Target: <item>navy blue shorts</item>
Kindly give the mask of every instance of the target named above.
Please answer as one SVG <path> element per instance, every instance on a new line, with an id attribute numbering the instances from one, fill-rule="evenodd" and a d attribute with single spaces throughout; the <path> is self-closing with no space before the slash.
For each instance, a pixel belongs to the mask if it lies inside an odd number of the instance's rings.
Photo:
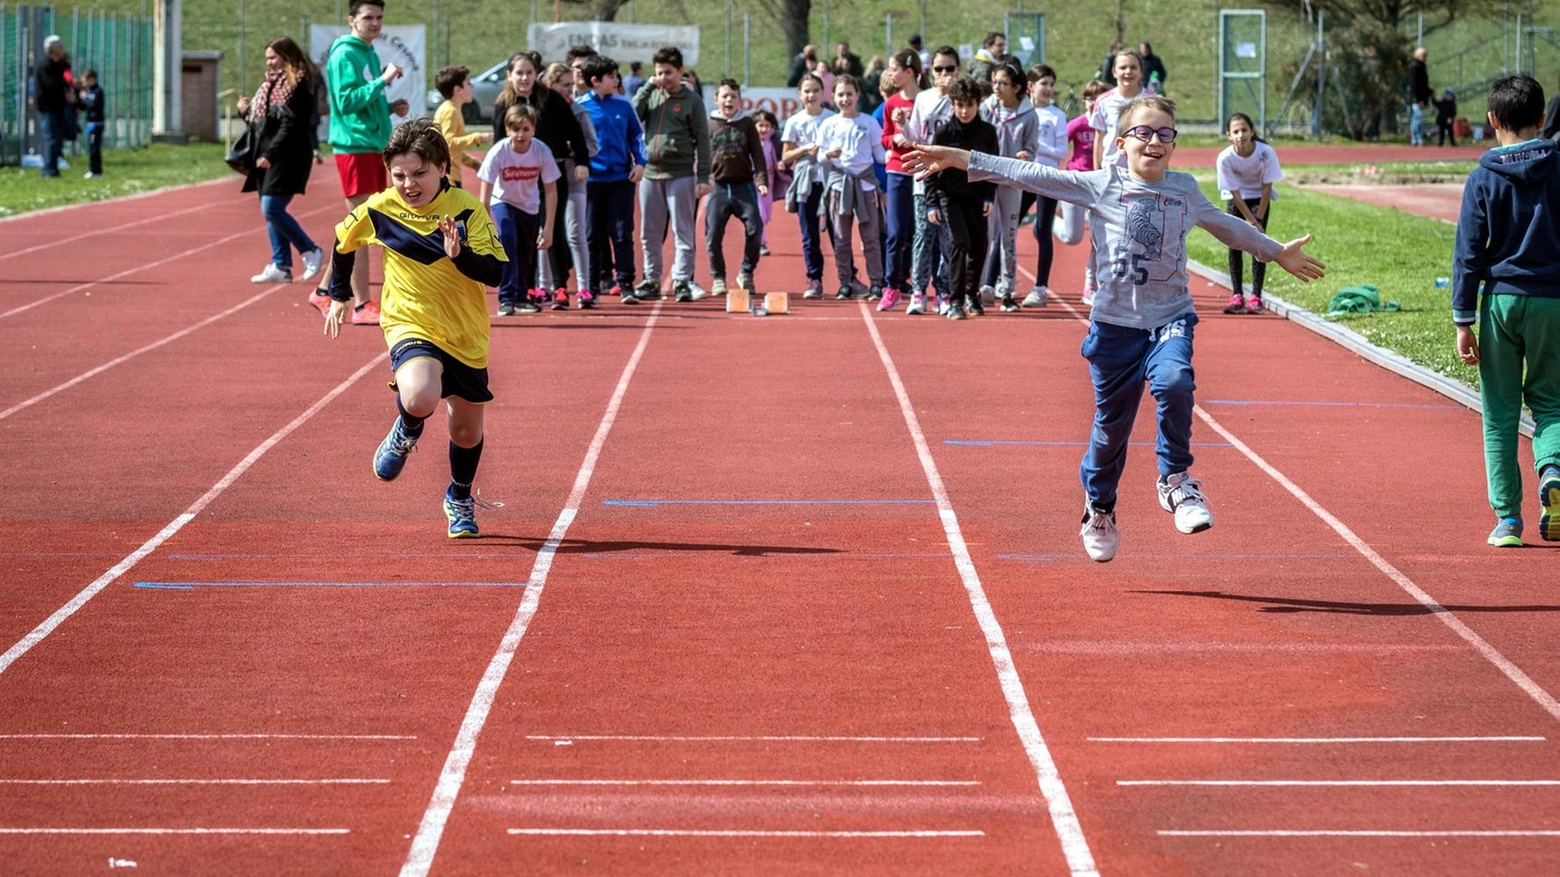
<path id="1" fill-rule="evenodd" d="M 404 363 L 417 358 L 426 357 L 438 360 L 442 366 L 442 380 L 441 399 L 454 396 L 476 404 L 491 402 L 494 398 L 488 387 L 488 370 L 472 368 L 429 341 L 423 339 L 409 338 L 396 343 L 390 351 L 390 363 L 393 375 Z M 393 391 L 399 391 L 393 377 L 388 386 Z"/>

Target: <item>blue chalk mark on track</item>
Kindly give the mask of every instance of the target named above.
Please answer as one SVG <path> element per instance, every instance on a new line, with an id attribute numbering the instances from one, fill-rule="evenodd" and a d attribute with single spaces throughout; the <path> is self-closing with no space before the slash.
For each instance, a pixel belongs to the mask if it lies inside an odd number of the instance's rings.
<path id="1" fill-rule="evenodd" d="M 602 505 L 624 507 L 654 507 L 664 505 L 764 506 L 771 505 L 779 506 L 792 505 L 927 505 L 936 503 L 934 499 L 794 499 L 729 500 L 671 499 L 604 499 Z"/>
<path id="2" fill-rule="evenodd" d="M 416 581 L 394 582 L 330 582 L 308 581 L 295 582 L 273 581 L 233 581 L 229 582 L 137 582 L 132 586 L 139 589 L 188 591 L 205 588 L 427 588 L 431 587 L 448 588 L 523 588 L 527 584 L 523 582 L 434 582 Z"/>

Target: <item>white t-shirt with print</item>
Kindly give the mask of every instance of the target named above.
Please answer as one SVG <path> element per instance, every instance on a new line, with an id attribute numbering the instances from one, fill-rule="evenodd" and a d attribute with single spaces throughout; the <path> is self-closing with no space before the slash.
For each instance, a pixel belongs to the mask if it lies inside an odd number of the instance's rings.
<path id="1" fill-rule="evenodd" d="M 487 153 L 477 175 L 479 179 L 493 186 L 489 207 L 501 202 L 527 213 L 537 214 L 540 209 L 540 186 L 555 182 L 561 175 L 553 154 L 542 141 L 532 138 L 525 153 L 516 152 L 509 137 L 495 144 Z"/>

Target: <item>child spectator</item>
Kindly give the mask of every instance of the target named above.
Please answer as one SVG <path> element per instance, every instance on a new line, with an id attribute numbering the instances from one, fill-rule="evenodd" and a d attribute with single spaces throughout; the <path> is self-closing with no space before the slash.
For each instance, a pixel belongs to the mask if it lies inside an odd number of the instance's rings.
<path id="1" fill-rule="evenodd" d="M 564 203 L 562 231 L 566 245 L 558 250 L 562 257 L 555 264 L 553 260 L 544 260 L 540 267 L 540 284 L 542 288 L 554 290 L 552 309 L 568 309 L 567 274 L 570 263 L 575 268 L 577 300 L 582 309 L 594 308 L 597 302 L 590 283 L 585 221 L 586 193 L 583 183 L 588 180 L 588 162 L 600 149 L 593 124 L 586 109 L 574 100 L 574 68 L 559 62 L 548 66 L 544 81 L 569 107 L 585 139 L 585 156 L 578 159 L 571 155 L 561 163 L 564 179 L 579 181 L 569 187 Z M 571 51 L 588 48 L 576 46 Z"/>
<path id="2" fill-rule="evenodd" d="M 1545 107 L 1542 87 L 1533 78 L 1519 74 L 1495 81 L 1488 92 L 1488 117 L 1499 145 L 1485 154 L 1466 181 L 1455 241 L 1451 301 L 1458 355 L 1465 364 L 1479 366 L 1488 498 L 1498 522 L 1486 541 L 1497 548 L 1522 545 L 1522 481 L 1519 459 L 1519 423 L 1524 402 L 1536 420 L 1532 448 L 1538 474 L 1541 540 L 1560 541 L 1560 374 L 1553 365 L 1560 361 L 1560 266 L 1553 256 L 1560 247 L 1560 225 L 1551 208 L 1560 201 L 1560 173 L 1554 141 L 1539 137 Z"/>
<path id="3" fill-rule="evenodd" d="M 78 92 L 77 109 L 84 117 L 89 149 L 89 169 L 84 175 L 88 180 L 103 177 L 102 154 L 102 146 L 106 124 L 106 103 L 104 90 L 100 87 L 95 69 L 87 67 L 82 76 L 82 85 Z"/>
<path id="4" fill-rule="evenodd" d="M 1024 161 L 1036 160 L 1039 153 L 1039 116 L 1025 92 L 1028 80 L 1016 64 L 1000 61 L 990 67 L 990 82 L 994 93 L 980 105 L 980 118 L 992 126 L 997 133 L 998 154 Z M 1016 242 L 1022 193 L 1014 188 L 996 189 L 994 202 L 989 214 L 985 238 L 992 246 L 981 250 L 979 255 L 983 276 L 987 265 L 998 269 L 996 287 L 982 286 L 978 297 L 1000 298 L 1003 312 L 1015 312 L 1020 309 L 1014 296 L 1017 270 Z M 983 308 L 978 300 L 976 308 Z"/>
<path id="5" fill-rule="evenodd" d="M 1095 79 L 1086 84 L 1082 94 L 1085 106 L 1084 113 L 1070 121 L 1067 128 L 1068 141 L 1073 147 L 1073 154 L 1065 169 L 1071 171 L 1089 171 L 1095 169 L 1095 143 L 1098 135 L 1091 124 L 1094 109 L 1101 95 L 1110 90 L 1110 85 L 1103 80 Z M 1085 263 L 1085 275 L 1080 300 L 1085 305 L 1092 304 L 1096 286 L 1094 245 L 1092 235 L 1089 239 L 1089 256 Z M 1058 213 L 1067 213 L 1069 219 L 1086 208 L 1070 204 L 1060 204 Z M 1041 296 L 1038 305 L 1045 305 L 1045 296 Z M 1026 296 L 1025 306 L 1030 305 Z"/>
<path id="6" fill-rule="evenodd" d="M 630 305 L 641 299 L 660 299 L 663 244 L 669 223 L 675 238 L 675 256 L 672 268 L 674 294 L 677 301 L 692 301 L 697 297 L 692 282 L 695 243 L 694 228 L 698 201 L 709 193 L 710 147 L 706 108 L 698 91 L 683 82 L 683 56 L 676 47 L 664 47 L 653 54 L 654 75 L 632 99 L 647 136 L 649 159 L 639 191 L 641 245 L 644 253 L 644 279 L 623 302 Z"/>
<path id="7" fill-rule="evenodd" d="M 1454 89 L 1447 87 L 1444 92 L 1442 99 L 1433 102 L 1437 112 L 1436 121 L 1438 132 L 1438 146 L 1446 146 L 1449 139 L 1452 147 L 1457 147 L 1455 127 L 1454 127 L 1457 114 L 1457 103 Z"/>
<path id="8" fill-rule="evenodd" d="M 919 54 L 913 49 L 903 49 L 890 58 L 886 75 L 892 77 L 899 90 L 887 98 L 883 106 L 883 144 L 886 150 L 885 216 L 886 220 L 885 263 L 885 290 L 876 310 L 890 312 L 898 305 L 911 279 L 912 260 L 919 227 L 916 215 L 923 212 L 923 197 L 917 194 L 922 186 L 902 169 L 900 139 L 902 130 L 908 124 L 915 101 L 921 89 L 922 66 Z"/>
<path id="9" fill-rule="evenodd" d="M 632 288 L 635 274 L 633 250 L 634 193 L 647 160 L 641 125 L 631 102 L 620 93 L 619 65 L 613 59 L 597 55 L 586 60 L 582 66 L 591 91 L 579 102 L 588 112 L 597 135 L 599 150 L 590 160 L 590 172 L 586 190 L 590 279 L 587 287 L 597 294 L 621 295 Z"/>
<path id="10" fill-rule="evenodd" d="M 1035 64 L 1026 74 L 1030 100 L 1037 114 L 1037 150 L 1035 161 L 1050 167 L 1060 167 L 1068 158 L 1070 125 L 1064 112 L 1053 103 L 1056 76 L 1054 70 L 1045 64 Z M 1033 230 L 1037 245 L 1035 284 L 1021 303 L 1021 307 L 1045 307 L 1050 293 L 1049 286 L 1054 258 L 1054 229 L 1059 210 L 1059 201 L 1024 191 L 1019 213 L 1021 217 L 1025 214 L 1027 198 L 1035 198 L 1038 205 Z M 1087 128 L 1087 117 L 1083 117 L 1082 128 L 1089 133 L 1092 149 L 1092 129 Z M 1086 86 L 1085 95 L 1090 93 Z"/>
<path id="11" fill-rule="evenodd" d="M 1121 110 L 1142 92 L 1143 60 L 1137 52 L 1127 51 L 1116 54 L 1113 70 L 1117 84 L 1115 88 L 1102 94 L 1095 102 L 1094 110 L 1090 114 L 1089 125 L 1103 136 L 1096 136 L 1094 144 L 1094 167 L 1103 168 L 1110 164 L 1123 162 L 1117 128 Z"/>
<path id="12" fill-rule="evenodd" d="M 881 129 L 874 120 L 859 110 L 860 82 L 854 75 L 843 73 L 836 75 L 834 97 L 839 113 L 823 122 L 818 129 L 819 151 L 826 170 L 824 212 L 831 222 L 837 277 L 841 285 L 835 299 L 846 300 L 865 294 L 869 299 L 881 297 L 883 278 L 880 228 L 881 212 L 877 179 L 873 170 L 874 162 L 884 159 Z M 870 286 L 861 284 L 857 276 L 852 241 L 852 225 L 859 229 Z"/>
<path id="13" fill-rule="evenodd" d="M 1248 115 L 1235 112 L 1226 122 L 1226 135 L 1232 143 L 1216 157 L 1217 183 L 1231 215 L 1238 216 L 1259 230 L 1266 231 L 1273 194 L 1273 184 L 1284 177 L 1274 150 L 1256 135 L 1254 124 Z M 1253 258 L 1251 294 L 1242 299 L 1244 251 L 1231 247 L 1227 256 L 1232 294 L 1224 310 L 1226 314 L 1263 313 L 1262 296 L 1266 264 Z"/>
<path id="14" fill-rule="evenodd" d="M 801 109 L 786 121 L 782 134 L 782 160 L 792 167 L 792 182 L 786 193 L 786 210 L 798 214 L 805 271 L 808 282 L 803 297 L 813 299 L 822 298 L 823 261 L 820 237 L 820 217 L 824 195 L 823 172 L 819 154 L 818 131 L 823 122 L 835 114 L 822 106 L 823 82 L 816 74 L 802 74 L 798 90 Z"/>
<path id="15" fill-rule="evenodd" d="M 418 118 L 393 131 L 383 154 L 393 186 L 355 207 L 336 228 L 330 304 L 324 330 L 333 339 L 348 316 L 353 261 L 361 248 L 374 242 L 385 249 L 381 326 L 389 349 L 399 415 L 373 457 L 374 476 L 388 482 L 397 478 L 441 399 L 446 400 L 451 480 L 442 498 L 450 538 L 476 537 L 474 482 L 483 447 L 485 404 L 494 398 L 488 388 L 489 328 L 484 288 L 497 282 L 506 257 L 482 204 L 468 192 L 448 186 L 449 152 L 433 121 Z"/>
<path id="16" fill-rule="evenodd" d="M 509 136 L 495 144 L 488 152 L 478 173 L 480 201 L 489 206 L 501 244 L 510 257 L 504 268 L 499 288 L 498 316 L 510 316 L 519 312 L 536 313 L 541 307 L 525 293 L 529 279 L 535 276 L 537 251 L 550 249 L 554 238 L 556 214 L 550 210 L 541 215 L 543 205 L 558 202 L 542 200 L 542 192 L 555 198 L 562 173 L 550 149 L 534 135 L 541 115 L 530 104 L 517 103 L 507 110 L 503 121 Z"/>
<path id="17" fill-rule="evenodd" d="M 952 108 L 946 93 L 960 75 L 961 63 L 957 49 L 944 44 L 934 52 L 932 62 L 932 87 L 917 94 L 909 119 L 894 144 L 902 154 L 914 144 L 930 143 L 937 130 L 952 118 Z M 922 200 L 914 204 L 916 224 L 910 301 L 905 314 L 924 314 L 926 309 L 925 291 L 930 283 L 937 295 L 939 313 L 945 312 L 949 294 L 949 266 L 943 247 L 943 235 L 927 221 L 929 204 L 925 196 L 924 183 L 917 181 L 916 186 Z"/>
<path id="18" fill-rule="evenodd" d="M 440 69 L 435 77 L 436 88 L 445 99 L 435 112 L 434 120 L 449 149 L 450 155 L 449 179 L 452 186 L 462 187 L 462 169 L 468 167 L 474 170 L 482 166 L 479 161 L 464 151 L 470 147 L 492 144 L 493 140 L 492 132 L 467 134 L 461 108 L 472 100 L 474 88 L 469 76 L 469 69 L 462 66 L 450 66 Z"/>
<path id="19" fill-rule="evenodd" d="M 978 289 L 979 273 L 988 247 L 987 228 L 997 190 L 995 183 L 971 181 L 965 169 L 950 167 L 927 179 L 928 222 L 942 228 L 945 252 L 949 263 L 951 296 L 945 313 L 951 320 L 964 320 L 967 314 L 982 315 L 983 310 Z M 954 116 L 933 135 L 932 144 L 993 155 L 999 153 L 1000 145 L 996 128 L 978 116 L 983 92 L 977 80 L 964 76 L 953 83 L 947 92 Z"/>
<path id="20" fill-rule="evenodd" d="M 769 198 L 768 173 L 761 139 L 754 119 L 741 110 L 740 83 L 730 78 L 720 81 L 716 95 L 716 108 L 710 112 L 709 125 L 713 189 L 705 210 L 707 248 L 712 280 L 711 293 L 724 296 L 727 291 L 723 239 L 728 219 L 734 215 L 742 222 L 744 233 L 743 257 L 737 280 L 738 287 L 751 292 L 764 229 L 758 201 Z"/>
<path id="21" fill-rule="evenodd" d="M 905 163 L 922 174 L 968 168 L 971 179 L 998 181 L 1089 207 L 1104 251 L 1097 256 L 1103 276 L 1081 352 L 1089 362 L 1097 406 L 1089 446 L 1079 471 L 1086 501 L 1081 535 L 1087 555 L 1100 563 L 1114 558 L 1120 540 L 1114 515 L 1119 481 L 1145 379 L 1158 404 L 1158 493 L 1161 506 L 1174 515 L 1177 529 L 1188 534 L 1208 529 L 1214 523 L 1199 481 L 1190 475 L 1193 408 L 1192 342 L 1197 319 L 1187 284 L 1185 238 L 1193 225 L 1203 227 L 1224 243 L 1238 245 L 1280 265 L 1304 281 L 1323 276 L 1324 266 L 1302 250 L 1309 236 L 1282 245 L 1222 211 L 1204 197 L 1192 175 L 1168 171 L 1176 137 L 1174 105 L 1167 97 L 1143 96 L 1129 104 L 1122 115 L 1119 147 L 1128 160 L 1125 168 L 1113 164 L 1092 172 L 1065 172 L 1041 165 L 940 146 L 920 147 Z"/>
<path id="22" fill-rule="evenodd" d="M 772 207 L 776 194 L 785 190 L 785 173 L 780 165 L 779 156 L 782 149 L 779 134 L 780 127 L 776 116 L 768 110 L 757 110 L 753 116 L 765 158 L 767 194 L 759 198 L 760 217 L 764 228 L 760 243 L 760 256 L 770 256 L 767 244 L 767 227 L 772 215 Z"/>

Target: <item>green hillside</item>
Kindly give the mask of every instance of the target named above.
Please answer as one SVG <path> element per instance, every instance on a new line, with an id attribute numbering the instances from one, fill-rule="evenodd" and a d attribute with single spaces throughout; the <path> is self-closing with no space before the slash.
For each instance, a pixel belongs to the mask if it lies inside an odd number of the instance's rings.
<path id="1" fill-rule="evenodd" d="M 584 3 L 501 0 L 389 0 L 387 24 L 428 24 L 432 69 L 448 61 L 482 69 L 525 46 L 527 25 L 533 20 L 551 21 L 557 8 L 565 20 L 589 17 Z M 1125 35 L 1130 44 L 1149 37 L 1168 67 L 1168 88 L 1187 120 L 1215 118 L 1218 0 L 1124 0 Z M 260 72 L 264 41 L 280 33 L 298 38 L 311 22 L 342 21 L 344 2 L 328 0 L 185 0 L 185 48 L 223 50 L 223 88 L 239 86 L 241 67 L 249 90 Z M 826 22 L 824 0 L 815 0 L 810 21 L 812 40 L 820 45 L 846 38 L 863 60 L 886 49 L 885 14 L 895 13 L 894 34 L 899 44 L 914 31 L 924 32 L 926 45 L 976 43 L 987 30 L 1004 28 L 1004 18 L 995 5 L 895 0 L 830 0 Z M 1115 33 L 1107 3 L 1046 4 L 1048 61 L 1060 74 L 1059 100 L 1091 78 Z M 1478 82 L 1498 71 L 1512 52 L 1514 21 L 1467 21 L 1427 37 L 1432 84 L 1435 88 Z M 635 0 L 617 15 L 620 22 L 696 23 L 704 28 L 700 74 L 707 80 L 727 73 L 726 5 L 718 0 Z M 784 85 L 787 61 L 781 27 L 766 9 L 779 7 L 773 0 L 729 0 L 733 39 L 730 71 L 740 79 L 743 71 L 742 16 L 751 15 L 753 85 Z M 1313 30 L 1290 11 L 1268 13 L 1267 99 L 1270 119 L 1276 117 L 1298 63 L 1309 45 Z M 1540 37 L 1535 54 L 1537 75 L 1547 88 L 1554 88 L 1560 71 L 1560 48 Z M 1559 0 L 1545 0 L 1536 6 L 1538 24 L 1560 24 Z M 105 0 L 92 8 L 142 12 L 143 0 Z M 1462 101 L 1461 114 L 1477 121 L 1483 114 L 1482 98 Z M 1036 9 L 1038 0 L 1012 0 L 1012 10 Z"/>

